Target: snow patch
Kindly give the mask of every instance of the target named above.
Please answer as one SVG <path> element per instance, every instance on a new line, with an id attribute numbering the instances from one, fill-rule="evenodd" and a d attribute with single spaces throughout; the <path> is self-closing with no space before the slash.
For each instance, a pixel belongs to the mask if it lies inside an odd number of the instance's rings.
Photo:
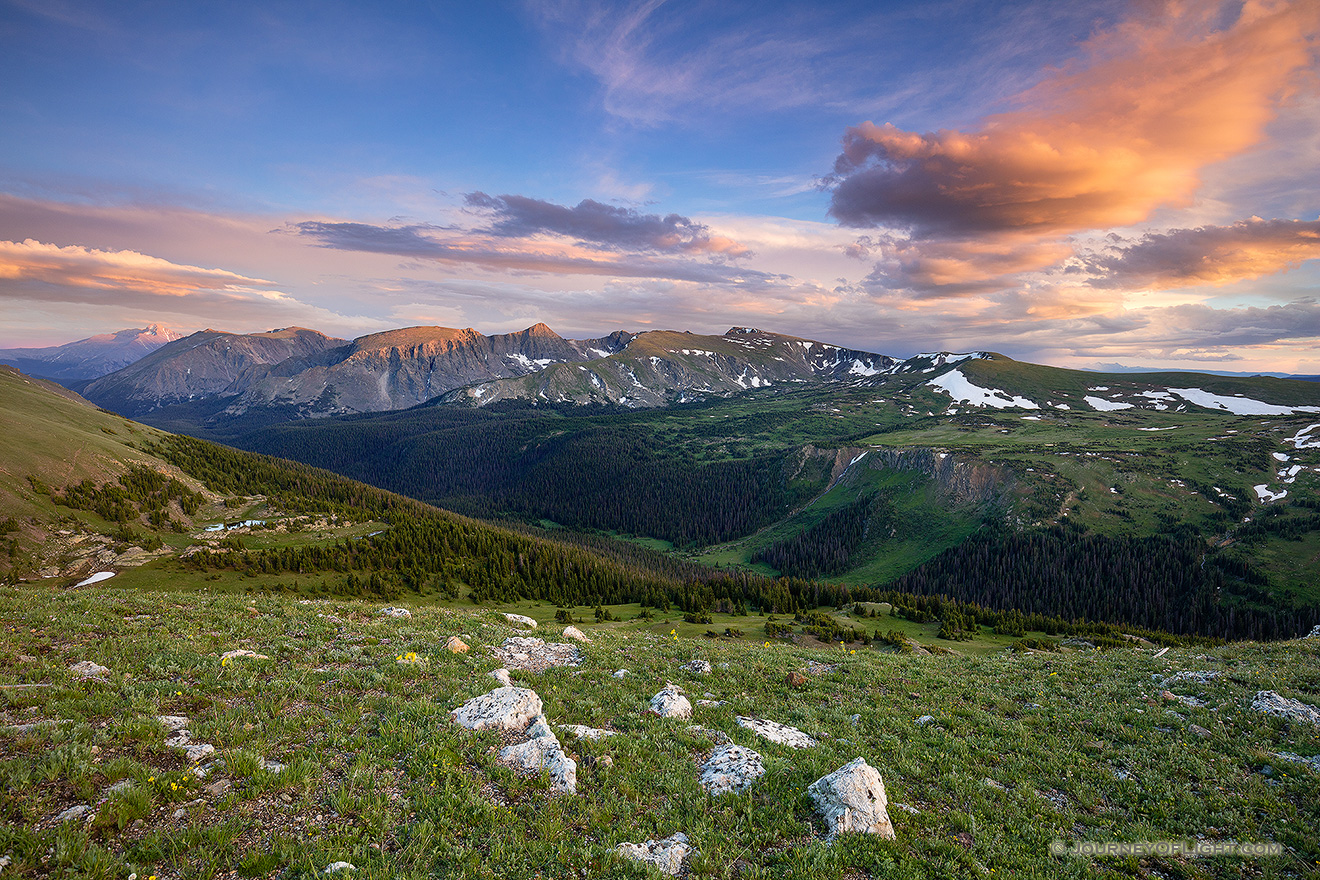
<path id="1" fill-rule="evenodd" d="M 1284 442 L 1293 444 L 1296 449 L 1315 448 L 1320 448 L 1320 438 L 1309 436 L 1320 428 L 1320 424 L 1313 424 L 1299 431 L 1292 437 L 1285 440 Z"/>
<path id="2" fill-rule="evenodd" d="M 1285 453 L 1275 452 L 1271 454 L 1276 461 L 1283 462 L 1287 462 L 1290 460 L 1290 456 Z"/>
<path id="3" fill-rule="evenodd" d="M 1083 400 L 1094 409 L 1098 411 L 1113 411 L 1122 410 L 1133 408 L 1133 404 L 1117 401 L 1112 401 L 1088 395 L 1083 397 Z M 1090 389 L 1093 390 L 1101 390 L 1099 389 Z"/>
<path id="4" fill-rule="evenodd" d="M 1277 493 L 1271 492 L 1268 488 L 1267 484 L 1261 484 L 1253 487 L 1261 502 L 1270 502 L 1283 499 L 1288 495 L 1287 490 L 1281 490 Z"/>
<path id="5" fill-rule="evenodd" d="M 1249 398 L 1243 397 L 1217 395 L 1197 388 L 1169 388 L 1168 390 L 1190 402 L 1211 409 L 1221 409 L 1236 415 L 1288 415 L 1304 412 L 1320 412 L 1320 407 L 1311 407 L 1303 406 L 1293 407 L 1270 404 Z"/>
<path id="6" fill-rule="evenodd" d="M 1013 396 L 1004 391 L 982 388 L 972 383 L 957 369 L 924 383 L 947 394 L 956 402 L 965 402 L 975 406 L 987 406 L 1000 409 L 1008 408 L 1039 409 L 1038 405 L 1029 399 Z"/>
<path id="7" fill-rule="evenodd" d="M 101 582 L 110 578 L 114 577 L 116 573 L 111 571 L 102 571 L 96 573 L 74 585 L 77 588 Z"/>
<path id="8" fill-rule="evenodd" d="M 865 363 L 859 359 L 855 359 L 848 371 L 849 375 L 872 376 L 882 372 L 882 371 Z"/>

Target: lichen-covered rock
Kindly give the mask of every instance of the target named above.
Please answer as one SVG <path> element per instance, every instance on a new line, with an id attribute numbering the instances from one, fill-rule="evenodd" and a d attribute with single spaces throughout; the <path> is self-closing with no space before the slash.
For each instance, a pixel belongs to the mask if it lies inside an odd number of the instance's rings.
<path id="1" fill-rule="evenodd" d="M 743 791 L 765 773 L 761 756 L 754 751 L 735 745 L 729 745 L 715 751 L 703 765 L 700 780 L 701 786 L 713 795 Z"/>
<path id="2" fill-rule="evenodd" d="M 1320 639 L 1320 624 L 1315 625 L 1310 633 L 1303 638 L 1310 639 Z"/>
<path id="3" fill-rule="evenodd" d="M 543 769 L 548 772 L 554 790 L 563 793 L 576 794 L 576 763 L 565 754 L 560 744 L 543 716 L 538 716 L 527 729 L 529 739 L 524 742 L 508 746 L 501 750 L 500 758 L 521 771 L 535 773 Z"/>
<path id="4" fill-rule="evenodd" d="M 500 668 L 492 671 L 487 674 L 495 680 L 499 685 L 507 687 L 512 685 L 509 669 Z"/>
<path id="5" fill-rule="evenodd" d="M 504 613 L 504 617 L 510 622 L 530 629 L 536 629 L 538 625 L 534 619 L 526 616 L 513 613 Z"/>
<path id="6" fill-rule="evenodd" d="M 412 617 L 411 612 L 407 609 L 393 606 L 381 609 L 380 615 L 389 617 L 407 619 Z"/>
<path id="7" fill-rule="evenodd" d="M 540 638 L 528 637 L 509 637 L 499 646 L 489 648 L 503 665 L 510 669 L 518 669 L 531 672 L 541 672 L 548 668 L 562 666 L 576 666 L 580 661 L 580 654 L 576 646 L 568 643 L 547 643 Z"/>
<path id="8" fill-rule="evenodd" d="M 226 652 L 220 656 L 222 665 L 226 665 L 230 662 L 237 659 L 271 659 L 266 655 L 261 654 L 248 649 L 237 649 Z"/>
<path id="9" fill-rule="evenodd" d="M 1286 698 L 1272 691 L 1259 691 L 1251 704 L 1252 709 L 1277 717 L 1320 726 L 1320 711 L 1314 707 L 1294 699 Z"/>
<path id="10" fill-rule="evenodd" d="M 579 629 L 572 625 L 568 625 L 563 632 L 564 637 L 583 643 L 589 643 L 590 639 Z"/>
<path id="11" fill-rule="evenodd" d="M 101 666 L 92 661 L 85 660 L 69 666 L 69 671 L 75 675 L 84 678 L 98 678 L 109 674 L 109 668 Z"/>
<path id="12" fill-rule="evenodd" d="M 703 675 L 711 673 L 712 667 L 709 661 L 695 659 L 682 667 L 683 670 L 698 675 Z"/>
<path id="13" fill-rule="evenodd" d="M 52 822 L 59 824 L 71 821 L 81 821 L 96 815 L 94 809 L 88 805 L 84 804 L 70 807 L 60 813 L 53 818 Z"/>
<path id="14" fill-rule="evenodd" d="M 536 693 L 529 689 L 509 686 L 499 688 L 469 700 L 452 713 L 454 721 L 462 727 L 476 730 L 495 729 L 522 731 L 536 718 L 542 714 L 542 701 Z"/>
<path id="15" fill-rule="evenodd" d="M 736 716 L 736 720 L 739 725 L 773 742 L 785 745 L 794 748 L 807 748 L 816 746 L 818 741 L 797 728 L 764 719 L 741 716 Z"/>
<path id="16" fill-rule="evenodd" d="M 858 758 L 811 784 L 807 790 L 827 824 L 831 839 L 841 833 L 852 832 L 877 834 L 891 840 L 896 836 L 887 812 L 887 799 L 883 781 L 878 771 L 862 758 Z"/>
<path id="17" fill-rule="evenodd" d="M 649 711 L 662 717 L 689 719 L 692 713 L 692 706 L 680 687 L 668 682 L 665 687 L 650 700 Z"/>
<path id="18" fill-rule="evenodd" d="M 469 646 L 461 639 L 457 636 L 450 636 L 446 642 L 446 647 L 451 653 L 458 654 L 466 654 L 469 650 Z"/>
<path id="19" fill-rule="evenodd" d="M 566 731 L 581 739 L 597 740 L 616 735 L 615 731 L 594 728 L 582 725 L 573 725 L 558 725 L 561 729 Z"/>
<path id="20" fill-rule="evenodd" d="M 697 852 L 689 845 L 687 836 L 680 831 L 662 840 L 649 840 L 642 844 L 622 843 L 616 849 L 616 853 L 624 857 L 649 864 L 666 874 L 676 877 L 682 870 L 683 864 L 686 859 Z"/>

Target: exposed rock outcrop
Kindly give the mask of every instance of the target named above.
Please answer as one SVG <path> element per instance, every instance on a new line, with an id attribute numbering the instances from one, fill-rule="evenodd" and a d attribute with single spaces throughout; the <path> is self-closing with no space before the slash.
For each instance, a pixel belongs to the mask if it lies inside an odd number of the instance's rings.
<path id="1" fill-rule="evenodd" d="M 515 687 L 500 687 L 486 694 L 470 699 L 452 713 L 454 722 L 463 727 L 476 730 L 496 729 L 519 731 L 526 729 L 533 720 L 542 714 L 543 707 L 540 697 L 530 689 Z"/>
<path id="2" fill-rule="evenodd" d="M 703 765 L 700 780 L 702 787 L 713 795 L 743 791 L 766 772 L 760 754 L 740 746 L 728 745 L 715 751 Z"/>
<path id="3" fill-rule="evenodd" d="M 681 832 L 677 832 L 669 837 L 661 840 L 649 840 L 642 844 L 624 843 L 616 847 L 616 852 L 621 856 L 651 865 L 668 875 L 676 876 L 682 871 L 684 862 L 688 857 L 698 852 L 689 845 L 687 836 Z"/>
<path id="4" fill-rule="evenodd" d="M 808 791 L 827 824 L 829 836 L 833 838 L 841 833 L 852 832 L 876 834 L 892 840 L 896 835 L 887 813 L 887 797 L 880 773 L 859 756 L 853 761 L 809 785 Z"/>

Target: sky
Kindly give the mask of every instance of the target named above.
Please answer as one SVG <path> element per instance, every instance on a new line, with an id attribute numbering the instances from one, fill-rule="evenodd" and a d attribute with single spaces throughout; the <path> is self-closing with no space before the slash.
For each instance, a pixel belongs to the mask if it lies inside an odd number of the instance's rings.
<path id="1" fill-rule="evenodd" d="M 714 333 L 744 325 L 894 355 L 979 349 L 1058 366 L 1136 365 L 1167 368 L 1320 373 L 1320 0 L 1076 0 L 865 2 L 491 0 L 481 3 L 100 2 L 0 0 L 0 347 L 39 347 L 149 323 L 248 332 L 298 325 L 346 338 L 401 326 L 436 325 L 502 333 L 543 322 L 569 338 L 662 328 Z"/>

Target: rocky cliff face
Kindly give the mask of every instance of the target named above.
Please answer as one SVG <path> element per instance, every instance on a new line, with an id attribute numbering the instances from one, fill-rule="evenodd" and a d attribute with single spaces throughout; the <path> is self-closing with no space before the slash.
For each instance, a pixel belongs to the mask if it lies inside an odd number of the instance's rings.
<path id="1" fill-rule="evenodd" d="M 930 448 L 849 447 L 823 450 L 808 446 L 804 450 L 804 456 L 832 458 L 830 485 L 844 478 L 849 469 L 881 467 L 899 471 L 917 472 L 932 480 L 953 504 L 1001 503 L 1007 500 L 1015 484 L 1013 472 L 1004 466 L 973 459 L 962 459 L 952 454 Z"/>

